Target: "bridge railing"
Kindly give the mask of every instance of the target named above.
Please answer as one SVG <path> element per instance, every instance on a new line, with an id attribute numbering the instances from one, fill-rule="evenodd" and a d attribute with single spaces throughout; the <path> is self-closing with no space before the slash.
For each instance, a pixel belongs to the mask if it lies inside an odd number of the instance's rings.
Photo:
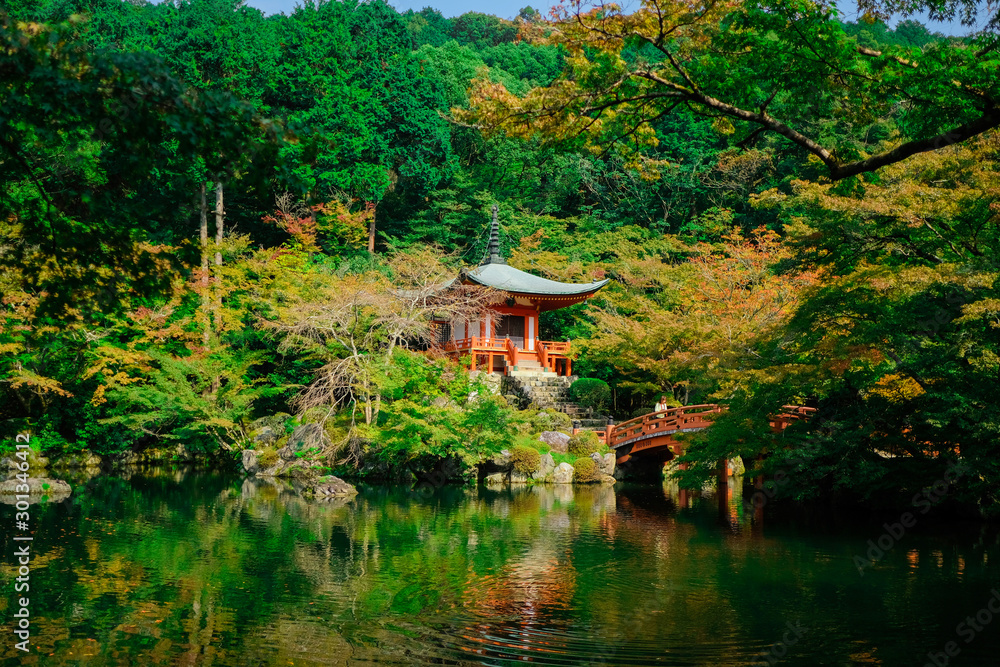
<path id="1" fill-rule="evenodd" d="M 792 405 L 786 405 L 781 408 L 782 412 L 776 415 L 769 417 L 769 423 L 773 431 L 780 432 L 796 421 L 802 420 L 807 421 L 817 412 L 817 408 Z"/>
<path id="2" fill-rule="evenodd" d="M 647 414 L 622 423 L 615 426 L 608 444 L 610 448 L 615 448 L 634 438 L 652 435 L 658 433 L 705 427 L 711 423 L 705 416 L 721 412 L 726 408 L 715 404 L 699 404 L 701 405 L 683 406 Z"/>

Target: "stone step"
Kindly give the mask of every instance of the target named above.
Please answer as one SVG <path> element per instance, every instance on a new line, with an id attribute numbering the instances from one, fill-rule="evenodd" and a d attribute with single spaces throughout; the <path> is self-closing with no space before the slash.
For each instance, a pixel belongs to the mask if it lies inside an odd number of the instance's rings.
<path id="1" fill-rule="evenodd" d="M 512 370 L 507 374 L 513 377 L 524 379 L 549 378 L 550 379 L 559 377 L 556 373 L 551 371 L 532 371 Z"/>

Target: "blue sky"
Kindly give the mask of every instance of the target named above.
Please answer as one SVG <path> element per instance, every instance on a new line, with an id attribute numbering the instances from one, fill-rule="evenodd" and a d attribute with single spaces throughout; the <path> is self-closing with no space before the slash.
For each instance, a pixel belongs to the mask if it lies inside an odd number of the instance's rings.
<path id="1" fill-rule="evenodd" d="M 470 11 L 486 13 L 510 19 L 514 17 L 522 7 L 530 5 L 542 11 L 541 5 L 546 5 L 543 13 L 547 13 L 550 2 L 542 3 L 533 3 L 529 0 L 490 0 L 486 2 L 476 2 L 472 0 L 388 0 L 389 4 L 401 12 L 410 9 L 419 10 L 426 6 L 431 6 L 440 11 L 447 17 L 454 17 Z M 265 14 L 280 13 L 290 13 L 301 0 L 247 0 L 247 4 L 262 10 Z"/>
<path id="2" fill-rule="evenodd" d="M 426 6 L 431 6 L 440 11 L 447 17 L 454 17 L 470 11 L 482 12 L 509 19 L 515 17 L 522 7 L 529 5 L 540 11 L 543 15 L 547 15 L 553 0 L 541 2 L 529 0 L 428 0 L 387 0 L 400 12 L 410 9 L 419 10 Z M 290 13 L 301 0 L 247 0 L 247 4 L 263 11 L 267 14 L 278 13 Z M 929 23 L 925 17 L 915 16 L 916 19 L 928 25 L 930 30 L 949 34 L 965 34 L 969 31 L 963 27 L 939 23 Z M 839 0 L 838 5 L 848 21 L 856 21 L 858 15 L 856 2 L 851 0 Z M 624 0 L 623 5 L 628 6 L 630 0 Z"/>

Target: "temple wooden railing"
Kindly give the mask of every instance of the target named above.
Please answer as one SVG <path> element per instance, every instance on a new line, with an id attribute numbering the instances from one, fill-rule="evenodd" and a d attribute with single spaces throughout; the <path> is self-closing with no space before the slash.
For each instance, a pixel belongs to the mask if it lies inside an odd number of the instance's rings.
<path id="1" fill-rule="evenodd" d="M 518 366 L 518 350 L 516 346 L 512 340 L 508 338 L 509 339 L 504 339 L 506 342 L 506 346 L 507 358 L 510 365 L 514 366 Z"/>
<path id="2" fill-rule="evenodd" d="M 566 375 L 571 374 L 571 344 L 567 342 L 534 340 L 534 350 L 521 349 L 511 338 L 487 337 L 474 336 L 450 341 L 439 345 L 434 348 L 455 356 L 460 356 L 467 353 L 471 355 L 470 370 L 476 370 L 478 356 L 488 357 L 486 368 L 492 369 L 494 357 L 504 357 L 507 367 L 517 366 L 522 358 L 531 358 L 537 356 L 541 367 Z"/>
<path id="3" fill-rule="evenodd" d="M 571 350 L 571 344 L 568 342 L 536 340 L 535 346 L 538 353 L 540 362 L 543 368 L 549 368 L 553 371 L 567 376 L 571 375 L 572 363 L 570 356 Z M 557 367 L 557 362 L 562 362 L 562 368 Z"/>

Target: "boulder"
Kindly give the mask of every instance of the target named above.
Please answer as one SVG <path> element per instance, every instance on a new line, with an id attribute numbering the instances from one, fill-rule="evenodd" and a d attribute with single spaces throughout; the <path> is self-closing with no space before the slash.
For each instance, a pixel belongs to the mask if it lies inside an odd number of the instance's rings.
<path id="1" fill-rule="evenodd" d="M 508 473 L 503 473 L 499 472 L 487 475 L 484 479 L 484 484 L 488 486 L 502 486 L 507 483 L 507 479 Z"/>
<path id="2" fill-rule="evenodd" d="M 258 443 L 266 446 L 275 443 L 280 437 L 282 433 L 270 426 L 264 426 L 251 435 L 254 443 Z"/>
<path id="3" fill-rule="evenodd" d="M 606 475 L 614 475 L 616 458 L 614 453 L 608 453 L 603 456 L 595 452 L 590 455 L 590 458 L 595 461 L 601 474 Z"/>
<path id="4" fill-rule="evenodd" d="M 100 457 L 86 450 L 63 455 L 53 463 L 53 467 L 64 468 L 100 468 L 102 461 Z"/>
<path id="5" fill-rule="evenodd" d="M 36 503 L 44 501 L 60 501 L 66 498 L 71 494 L 72 490 L 69 484 L 62 480 L 40 477 L 32 477 L 27 480 L 29 503 Z M 16 479 L 10 479 L 0 483 L 0 501 L 9 504 L 13 504 L 17 501 L 16 496 L 25 494 L 24 488 L 16 488 L 23 483 Z"/>
<path id="6" fill-rule="evenodd" d="M 21 468 L 22 459 L 15 454 L 11 454 L 0 459 L 0 476 L 7 477 L 11 475 L 23 472 Z M 50 460 L 34 450 L 20 450 L 27 451 L 27 462 L 29 466 L 28 471 L 30 475 L 37 470 L 46 468 Z"/>
<path id="7" fill-rule="evenodd" d="M 249 432 L 259 431 L 265 428 L 269 428 L 280 435 L 284 432 L 284 426 L 287 420 L 291 418 L 291 415 L 287 413 L 277 413 L 273 415 L 263 417 L 252 422 L 248 428 Z"/>
<path id="8" fill-rule="evenodd" d="M 259 452 L 252 450 L 244 450 L 242 453 L 242 464 L 244 469 L 247 474 L 252 475 L 259 471 L 259 464 L 258 460 Z"/>
<path id="9" fill-rule="evenodd" d="M 514 471 L 510 473 L 510 485 L 523 485 L 528 483 L 529 479 L 527 475 Z"/>
<path id="10" fill-rule="evenodd" d="M 120 452 L 115 456 L 114 463 L 117 465 L 135 465 L 141 462 L 141 459 L 138 453 L 129 450 L 127 451 Z"/>
<path id="11" fill-rule="evenodd" d="M 568 450 L 568 444 L 571 436 L 558 431 L 544 431 L 539 436 L 539 440 L 549 445 L 552 450 L 561 453 L 566 453 Z"/>
<path id="12" fill-rule="evenodd" d="M 555 463 L 551 453 L 546 453 L 540 456 L 540 461 L 539 470 L 533 475 L 534 479 L 543 479 L 552 473 L 555 468 Z"/>
<path id="13" fill-rule="evenodd" d="M 316 497 L 348 497 L 356 495 L 358 492 L 355 486 L 333 475 L 328 475 L 319 478 L 312 491 Z"/>
<path id="14" fill-rule="evenodd" d="M 570 464 L 564 462 L 555 467 L 553 474 L 553 481 L 558 484 L 567 484 L 572 483 L 575 470 Z"/>
<path id="15" fill-rule="evenodd" d="M 512 469 L 511 450 L 504 449 L 492 457 L 491 462 L 494 468 L 498 469 L 502 472 L 508 472 Z"/>
<path id="16" fill-rule="evenodd" d="M 320 424 L 310 423 L 297 426 L 290 436 L 286 446 L 293 454 L 315 448 L 321 451 L 331 446 L 331 442 L 324 432 Z"/>
<path id="17" fill-rule="evenodd" d="M 259 471 L 256 476 L 266 478 L 271 478 L 280 476 L 287 464 L 284 460 L 279 460 L 279 462 L 273 466 L 264 470 Z"/>
<path id="18" fill-rule="evenodd" d="M 612 485 L 616 483 L 616 478 L 611 475 L 604 474 L 602 473 L 598 478 L 597 482 L 603 485 Z"/>

